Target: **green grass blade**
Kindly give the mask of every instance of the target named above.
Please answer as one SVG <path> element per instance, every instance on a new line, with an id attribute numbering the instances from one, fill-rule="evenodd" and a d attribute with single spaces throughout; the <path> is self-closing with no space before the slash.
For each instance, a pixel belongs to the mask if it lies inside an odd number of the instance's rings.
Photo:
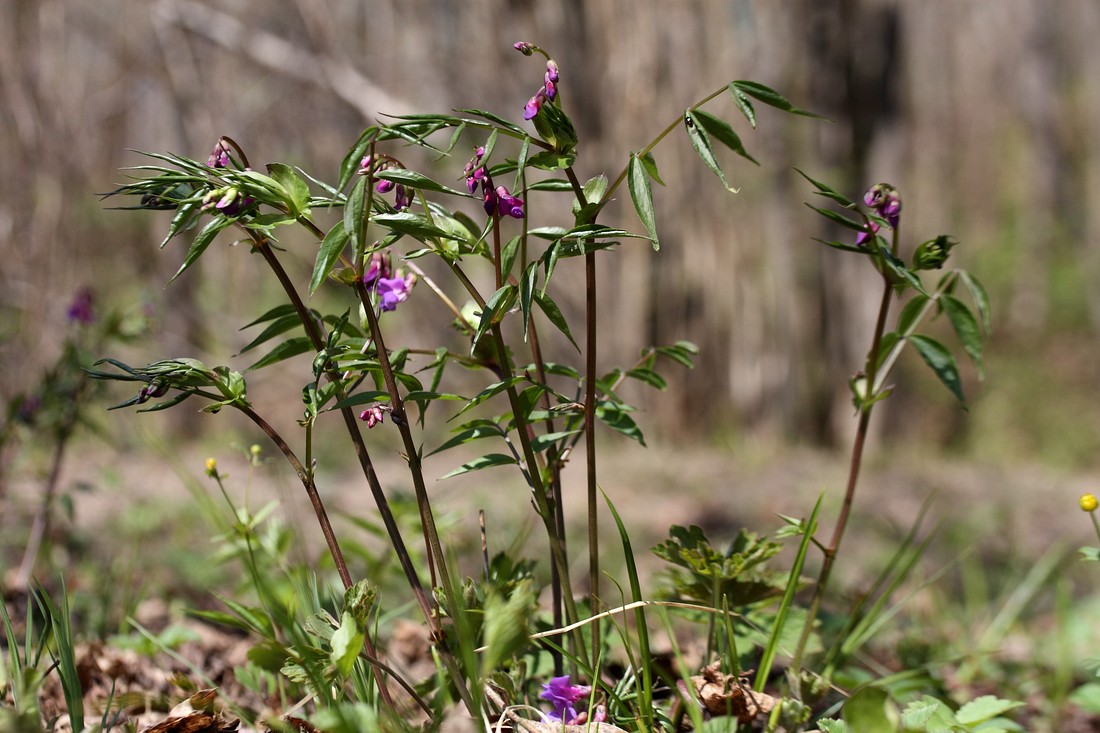
<path id="1" fill-rule="evenodd" d="M 653 683 L 650 665 L 650 641 L 643 607 L 638 607 L 635 612 L 640 654 L 640 663 L 637 668 L 641 681 L 641 695 L 640 712 L 644 725 L 644 729 L 653 730 L 654 726 L 653 715 Z M 615 521 L 623 548 L 630 586 L 632 600 L 636 602 L 643 600 L 638 573 L 628 533 L 617 510 L 606 494 L 600 490 Z"/>
<path id="2" fill-rule="evenodd" d="M 754 691 L 762 692 L 774 661 L 782 631 L 796 592 L 803 565 L 817 527 L 817 520 L 824 496 L 820 495 L 806 524 L 798 551 L 792 567 L 789 579 L 779 606 L 768 643 L 765 647 L 754 684 Z"/>

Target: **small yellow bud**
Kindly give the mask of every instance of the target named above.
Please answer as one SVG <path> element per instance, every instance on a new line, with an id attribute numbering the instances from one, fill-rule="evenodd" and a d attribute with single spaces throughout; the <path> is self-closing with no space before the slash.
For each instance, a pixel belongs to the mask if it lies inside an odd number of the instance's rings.
<path id="1" fill-rule="evenodd" d="M 250 447 L 250 453 L 253 457 L 257 457 L 261 454 L 262 450 L 261 446 L 258 444 L 252 444 Z"/>
<path id="2" fill-rule="evenodd" d="M 1091 512 L 1095 511 L 1100 503 L 1094 495 L 1090 493 L 1086 493 L 1081 496 L 1079 500 L 1079 504 L 1081 509 L 1086 512 Z"/>
<path id="3" fill-rule="evenodd" d="M 205 460 L 205 472 L 208 477 L 215 478 L 217 475 L 217 463 L 215 458 L 210 457 Z"/>

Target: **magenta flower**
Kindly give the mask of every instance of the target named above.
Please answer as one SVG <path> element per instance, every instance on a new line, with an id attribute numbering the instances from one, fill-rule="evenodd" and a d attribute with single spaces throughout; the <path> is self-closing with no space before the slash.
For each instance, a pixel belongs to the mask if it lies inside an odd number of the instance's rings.
<path id="1" fill-rule="evenodd" d="M 504 186 L 498 186 L 495 190 L 497 201 L 497 210 L 500 215 L 520 219 L 524 218 L 523 200 L 511 195 Z"/>
<path id="2" fill-rule="evenodd" d="M 538 113 L 543 105 L 548 99 L 546 86 L 544 85 L 535 96 L 529 99 L 524 108 L 524 120 L 532 120 Z"/>
<path id="3" fill-rule="evenodd" d="M 67 318 L 70 323 L 78 323 L 82 325 L 90 325 L 94 320 L 94 294 L 91 288 L 87 287 L 82 287 L 75 295 L 67 310 Z"/>
<path id="4" fill-rule="evenodd" d="M 580 716 L 576 709 L 576 705 L 583 699 L 589 696 L 591 692 L 591 687 L 570 684 L 570 675 L 565 675 L 560 677 L 555 677 L 543 685 L 543 691 L 539 694 L 540 699 L 550 702 L 554 708 L 552 712 L 544 714 L 544 718 L 561 722 L 566 725 L 575 724 Z M 587 715 L 586 709 L 583 714 Z"/>
<path id="5" fill-rule="evenodd" d="M 900 196 L 896 188 L 886 183 L 879 183 L 868 189 L 863 198 L 864 203 L 873 210 L 875 214 L 886 220 L 890 227 L 896 229 L 900 220 L 901 202 Z M 871 241 L 880 228 L 879 224 L 873 221 L 868 224 L 868 228 L 858 234 L 855 242 L 856 246 L 862 246 Z"/>
<path id="6" fill-rule="evenodd" d="M 513 44 L 513 48 L 526 56 L 531 56 L 536 46 L 528 42 L 517 42 Z"/>
<path id="7" fill-rule="evenodd" d="M 383 409 L 379 404 L 360 412 L 359 419 L 366 422 L 368 430 L 376 425 L 382 423 L 385 414 Z"/>
<path id="8" fill-rule="evenodd" d="M 230 148 L 227 142 L 223 139 L 219 139 L 217 144 L 208 158 L 207 165 L 212 168 L 225 168 L 229 166 L 230 158 L 229 156 Z"/>
<path id="9" fill-rule="evenodd" d="M 363 277 L 363 283 L 369 290 L 382 278 L 390 278 L 392 269 L 390 256 L 381 252 L 374 252 L 371 256 L 370 263 Z"/>

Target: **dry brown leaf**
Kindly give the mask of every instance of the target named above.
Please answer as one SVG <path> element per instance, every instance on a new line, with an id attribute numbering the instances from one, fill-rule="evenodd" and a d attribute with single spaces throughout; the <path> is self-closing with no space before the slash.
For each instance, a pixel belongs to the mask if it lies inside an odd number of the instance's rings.
<path id="1" fill-rule="evenodd" d="M 778 703 L 777 699 L 764 693 L 753 691 L 746 677 L 722 674 L 719 662 L 715 662 L 701 669 L 702 674 L 690 677 L 697 696 L 709 714 L 717 716 L 736 716 L 739 722 L 746 723 L 751 722 L 759 716 L 768 714 Z"/>
<path id="2" fill-rule="evenodd" d="M 220 714 L 207 712 L 199 710 L 180 717 L 170 717 L 159 723 L 144 729 L 143 733 L 236 733 L 240 720 L 228 720 Z"/>

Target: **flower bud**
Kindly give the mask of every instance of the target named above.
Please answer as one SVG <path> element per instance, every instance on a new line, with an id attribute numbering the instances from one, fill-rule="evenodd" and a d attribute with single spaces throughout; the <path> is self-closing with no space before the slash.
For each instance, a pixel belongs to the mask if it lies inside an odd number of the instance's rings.
<path id="1" fill-rule="evenodd" d="M 531 56 L 534 50 L 534 45 L 528 42 L 517 42 L 513 44 L 513 48 L 526 56 Z"/>
<path id="2" fill-rule="evenodd" d="M 1094 512 L 1100 504 L 1095 496 L 1089 492 L 1081 496 L 1079 500 L 1079 505 L 1082 510 L 1089 513 Z"/>
<path id="3" fill-rule="evenodd" d="M 217 478 L 217 463 L 215 457 L 208 457 L 205 462 L 205 474 L 211 478 Z"/>

